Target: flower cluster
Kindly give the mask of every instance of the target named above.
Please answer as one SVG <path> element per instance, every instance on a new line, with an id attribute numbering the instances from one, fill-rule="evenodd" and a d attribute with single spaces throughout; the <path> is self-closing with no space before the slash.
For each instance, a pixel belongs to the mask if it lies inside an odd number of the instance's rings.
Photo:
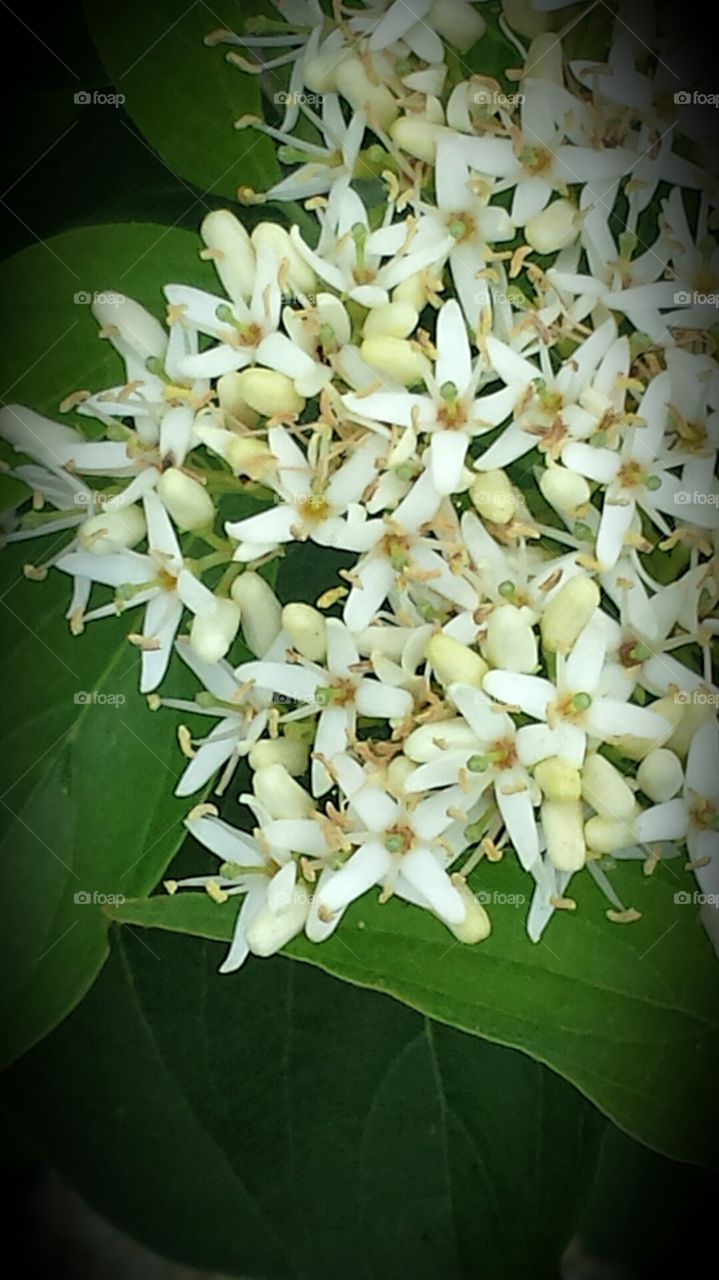
<path id="1" fill-rule="evenodd" d="M 231 211 L 210 212 L 199 230 L 219 291 L 167 284 L 165 325 L 128 298 L 95 299 L 94 316 L 126 367 L 119 386 L 68 396 L 62 407 L 93 420 L 92 436 L 14 404 L 1 410 L 0 433 L 26 460 L 11 470 L 32 492 L 12 517 L 7 541 L 69 531 L 61 550 L 27 572 L 41 578 L 51 566 L 71 579 L 70 628 L 125 611 L 138 621 L 128 638 L 141 651 L 141 689 L 150 702 L 214 720 L 205 738 L 178 731 L 187 764 L 177 794 L 201 795 L 186 826 L 219 860 L 218 872 L 166 885 L 203 889 L 218 902 L 244 896 L 225 970 L 238 968 L 247 954 L 270 955 L 302 931 L 315 943 L 330 937 L 350 903 L 374 888 L 431 912 L 463 944 L 487 938 L 491 920 L 467 881 L 477 863 L 515 855 L 533 886 L 526 932 L 536 942 L 555 912 L 576 906 L 567 886 L 585 868 L 608 897 L 611 922 L 637 919 L 610 881 L 615 859 L 641 858 L 647 875 L 686 844 L 715 946 L 719 933 L 719 750 L 711 647 L 717 635 L 719 384 L 714 354 L 716 248 L 709 234 L 718 195 L 705 171 L 672 149 L 676 132 L 659 109 L 665 62 L 652 63 L 620 15 L 606 64 L 564 63 L 561 38 L 539 32 L 525 50 L 506 4 L 507 30 L 522 57 L 511 96 L 488 75 L 461 80 L 446 43 L 462 52 L 482 38 L 484 19 L 466 0 L 415 0 L 325 14 L 317 0 L 283 0 L 280 21 L 265 20 L 241 41 L 259 60 L 230 55 L 245 71 L 292 66 L 280 123 L 241 120 L 275 138 L 291 172 L 263 196 L 243 190 L 244 201 L 304 199 L 316 234 L 260 220 L 250 234 Z M 315 543 L 313 602 L 280 602 L 272 586 L 275 563 L 294 542 Z M 240 797 L 256 824 L 248 835 L 200 799 L 211 782 L 221 795 L 241 759 L 249 764 L 253 790 Z M 199 682 L 194 702 L 159 695 L 173 647 Z M 322 580 L 324 547 L 343 554 L 345 567 Z"/>

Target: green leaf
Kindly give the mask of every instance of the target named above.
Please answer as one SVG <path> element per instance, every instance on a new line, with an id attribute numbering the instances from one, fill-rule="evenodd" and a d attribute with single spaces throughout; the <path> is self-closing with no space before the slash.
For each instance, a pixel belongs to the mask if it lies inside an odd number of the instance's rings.
<path id="1" fill-rule="evenodd" d="M 460 945 L 427 914 L 394 901 L 382 906 L 367 897 L 348 911 L 334 937 L 318 946 L 298 938 L 287 950 L 292 957 L 309 962 L 357 984 L 387 992 L 429 1016 L 501 1044 L 519 1048 L 566 1077 L 619 1126 L 648 1145 L 673 1157 L 711 1165 L 717 1160 L 710 1120 L 718 1115 L 713 1064 L 718 1048 L 715 959 L 692 906 L 674 903 L 680 873 L 666 867 L 646 878 L 637 864 L 619 866 L 611 878 L 625 901 L 642 911 L 642 919 L 631 925 L 612 924 L 604 917 L 605 901 L 587 875 L 570 885 L 578 910 L 557 913 L 541 944 L 531 945 L 524 930 L 530 879 L 508 860 L 481 868 L 472 878 L 473 887 L 496 897 L 487 907 L 494 925 L 490 939 L 475 948 Z M 127 922 L 230 939 L 237 903 L 216 906 L 198 894 L 125 903 L 111 914 Z"/>
<path id="2" fill-rule="evenodd" d="M 125 96 L 125 108 L 168 167 L 208 195 L 235 198 L 240 185 L 264 190 L 281 176 L 272 141 L 252 129 L 236 131 L 233 123 L 245 114 L 261 114 L 258 78 L 229 65 L 225 59 L 228 46 L 206 47 L 203 39 L 220 26 L 236 30 L 244 15 L 239 5 L 227 2 L 209 5 L 200 0 L 186 8 L 168 0 L 155 0 L 149 5 L 141 0 L 128 0 L 119 7 L 100 0 L 86 0 L 89 28 L 117 91 Z M 270 72 L 266 75 L 281 88 L 285 85 Z"/>
<path id="3" fill-rule="evenodd" d="M 75 901 L 75 894 L 132 895 L 149 891 L 180 843 L 186 803 L 173 798 L 174 781 L 182 766 L 173 739 L 174 718 L 166 712 L 153 716 L 137 692 L 139 652 L 127 643 L 128 617 L 91 623 L 81 637 L 71 637 L 64 615 L 70 597 L 70 578 L 51 570 L 46 582 L 27 582 L 21 567 L 57 551 L 63 540 L 53 536 L 12 546 L 0 555 L 6 774 L 1 802 L 3 890 L 0 953 L 4 1053 L 9 1059 L 39 1039 L 71 1009 L 93 980 L 107 953 L 106 919 L 99 904 Z M 6 401 L 19 401 L 56 417 L 57 402 L 77 387 L 102 388 L 123 378 L 121 362 L 107 342 L 99 341 L 89 306 L 73 298 L 100 290 L 127 291 L 163 315 L 161 285 L 174 276 L 200 285 L 212 276 L 197 257 L 193 235 L 156 226 L 122 226 L 76 230 L 25 251 L 0 268 L 0 293 L 5 323 L 3 381 Z M 194 683 L 180 662 L 168 679 L 168 693 L 194 692 Z"/>
<path id="4" fill-rule="evenodd" d="M 98 1208 L 153 1248 L 198 1268 L 272 1280 L 365 1280 L 399 1274 L 418 1280 L 456 1280 L 480 1273 L 496 1280 L 550 1280 L 586 1197 L 604 1124 L 567 1082 L 523 1056 L 437 1025 L 383 998 L 338 983 L 315 971 L 280 960 L 252 962 L 236 980 L 214 974 L 221 948 L 123 929 L 102 976 L 73 1016 L 8 1076 L 13 1113 L 22 1117 L 58 1169 Z"/>

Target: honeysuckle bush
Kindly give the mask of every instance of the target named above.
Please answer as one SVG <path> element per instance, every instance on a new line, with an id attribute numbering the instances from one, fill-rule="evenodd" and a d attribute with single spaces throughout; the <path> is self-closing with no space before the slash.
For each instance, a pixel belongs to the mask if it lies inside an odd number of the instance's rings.
<path id="1" fill-rule="evenodd" d="M 708 1161 L 719 910 L 719 776 L 714 671 L 717 583 L 715 182 L 708 171 L 711 132 L 700 110 L 665 102 L 666 47 L 620 9 L 601 60 L 576 57 L 549 5 L 478 6 L 459 0 L 328 8 L 296 0 L 229 30 L 209 31 L 203 5 L 177 23 L 177 81 L 207 117 L 213 71 L 240 116 L 210 123 L 243 160 L 207 186 L 233 200 L 203 216 L 198 235 L 152 226 L 89 228 L 56 238 L 58 264 L 29 249 L 4 270 L 14 300 L 8 354 L 14 400 L 3 408 L 6 561 L 20 619 L 11 657 L 34 631 L 65 667 L 43 700 L 47 753 L 19 745 L 10 891 L 17 923 L 6 939 L 14 1053 L 37 1040 L 79 1000 L 106 958 L 108 919 L 227 942 L 221 969 L 233 991 L 262 982 L 258 960 L 281 951 L 358 984 L 387 991 L 428 1018 L 519 1049 L 553 1067 L 623 1128 L 676 1157 Z M 161 154 L 174 162 L 185 137 L 148 59 L 129 76 L 127 104 Z M 66 263 L 93 299 L 71 315 Z M 126 62 L 132 24 L 122 23 L 106 61 Z M 208 147 L 181 161 L 204 179 Z M 28 692 L 20 679 L 15 692 L 20 717 Z M 37 841 L 55 855 L 38 866 Z M 192 838 L 167 872 L 185 831 Z"/>

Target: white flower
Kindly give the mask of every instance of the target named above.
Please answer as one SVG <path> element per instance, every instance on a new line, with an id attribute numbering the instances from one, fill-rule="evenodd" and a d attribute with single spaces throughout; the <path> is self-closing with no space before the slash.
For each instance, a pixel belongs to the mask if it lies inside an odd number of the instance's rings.
<path id="1" fill-rule="evenodd" d="M 449 788 L 412 806 L 400 802 L 366 776 L 361 767 L 348 757 L 337 756 L 334 762 L 340 786 L 348 801 L 349 841 L 356 848 L 341 867 L 327 876 L 317 893 L 320 909 L 332 914 L 340 912 L 375 884 L 382 884 L 385 898 L 394 893 L 428 908 L 449 926 L 461 925 L 467 914 L 466 901 L 445 870 L 466 842 L 462 833 L 463 820 L 452 815 L 462 810 L 465 797 L 459 788 Z"/>
<path id="2" fill-rule="evenodd" d="M 84 551 L 71 551 L 57 559 L 57 568 L 73 576 L 117 588 L 119 605 L 146 605 L 141 635 L 134 638 L 142 654 L 140 692 L 148 693 L 156 689 L 165 674 L 184 607 L 196 614 L 211 613 L 215 607 L 214 596 L 185 565 L 180 547 L 168 516 L 156 494 L 151 492 L 144 497 L 145 518 L 147 523 L 148 549 L 146 554 L 125 550 L 100 556 Z M 99 608 L 84 616 L 84 621 L 117 614 L 118 604 L 114 603 Z"/>
<path id="3" fill-rule="evenodd" d="M 434 375 L 426 377 L 429 394 L 382 392 L 366 395 L 348 394 L 343 401 L 351 411 L 370 424 L 372 419 L 430 433 L 430 465 L 434 487 L 440 495 L 456 492 L 459 486 L 468 446 L 472 437 L 490 429 L 507 419 L 523 388 L 516 377 L 501 391 L 482 397 L 475 397 L 477 385 L 486 372 L 485 362 L 480 356 L 473 365 L 465 321 L 458 303 L 453 299 L 442 306 L 437 319 L 437 358 Z M 494 360 L 496 342 L 490 338 L 487 343 L 490 359 Z"/>
<path id="4" fill-rule="evenodd" d="M 486 694 L 472 686 L 458 683 L 449 686 L 447 692 L 471 732 L 462 736 L 461 722 L 453 721 L 464 740 L 453 747 L 451 737 L 444 739 L 445 723 L 440 721 L 416 731 L 405 743 L 405 750 L 411 759 L 425 761 L 411 774 L 406 786 L 409 793 L 435 788 L 459 785 L 474 803 L 490 785 L 510 839 L 525 870 L 531 870 L 540 855 L 534 808 L 540 797 L 523 762 L 522 742 L 527 728 L 517 730 L 510 716 L 494 705 Z"/>
<path id="5" fill-rule="evenodd" d="M 702 919 L 719 955 L 719 741 L 716 718 L 712 717 L 694 735 L 687 758 L 684 797 L 688 818 L 687 845 L 700 891 L 706 898 L 701 910 Z"/>
<path id="6" fill-rule="evenodd" d="M 355 741 L 357 715 L 392 720 L 402 720 L 411 714 L 414 700 L 407 690 L 385 684 L 366 675 L 367 664 L 361 662 L 354 638 L 348 628 L 336 619 L 327 619 L 327 655 L 323 665 L 303 659 L 297 662 L 258 661 L 241 664 L 235 675 L 244 681 L 251 680 L 260 688 L 309 706 L 309 714 L 319 714 L 314 741 L 314 757 L 312 767 L 312 793 L 321 796 L 332 786 L 332 779 L 324 764 Z M 308 714 L 306 705 L 299 714 Z"/>
<path id="7" fill-rule="evenodd" d="M 657 737 L 668 728 L 666 721 L 650 709 L 598 694 L 604 668 L 607 643 L 606 628 L 600 618 L 589 623 L 577 639 L 569 656 L 557 654 L 555 682 L 540 676 L 494 670 L 488 672 L 484 680 L 484 689 L 492 697 L 509 706 L 516 706 L 540 723 L 525 727 L 522 733 L 522 749 L 524 762 L 527 766 L 556 755 L 579 768 L 584 760 L 588 736 L 604 741 L 619 740 L 624 734 L 649 739 Z"/>
<path id="8" fill-rule="evenodd" d="M 287 541 L 310 539 L 321 545 L 360 551 L 372 545 L 379 533 L 379 528 L 366 521 L 359 501 L 375 475 L 376 461 L 382 450 L 382 442 L 375 437 L 364 441 L 338 469 L 330 474 L 326 452 L 313 466 L 284 427 L 271 427 L 268 433 L 269 447 L 277 463 L 277 480 L 272 482 L 280 502 L 271 509 L 238 521 L 228 521 L 225 526 L 228 536 L 240 542 L 233 558 L 246 562 L 256 560 Z"/>

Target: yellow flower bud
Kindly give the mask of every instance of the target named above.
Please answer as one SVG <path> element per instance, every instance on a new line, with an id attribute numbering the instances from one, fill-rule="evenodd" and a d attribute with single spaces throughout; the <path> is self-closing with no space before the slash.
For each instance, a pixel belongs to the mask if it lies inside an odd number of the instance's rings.
<path id="1" fill-rule="evenodd" d="M 327 653 L 327 628 L 325 619 L 319 611 L 308 604 L 299 602 L 287 604 L 282 612 L 282 625 L 297 652 L 310 661 L 321 662 Z"/>
<path id="2" fill-rule="evenodd" d="M 563 801 L 575 801 L 580 799 L 581 793 L 581 780 L 579 770 L 565 761 L 558 757 L 551 757 L 537 764 L 534 771 L 534 778 L 546 798 L 550 800 Z"/>
<path id="3" fill-rule="evenodd" d="M 424 373 L 429 366 L 427 359 L 420 350 L 411 344 L 408 340 L 383 334 L 376 334 L 364 339 L 361 346 L 362 357 L 373 367 L 389 375 L 405 386 L 412 386 L 421 381 Z"/>
<path id="4" fill-rule="evenodd" d="M 563 654 L 569 653 L 579 635 L 590 620 L 600 602 L 600 591 L 596 581 L 585 574 L 578 574 L 571 578 L 549 601 L 540 620 L 540 626 L 543 643 L 546 649 Z"/>
<path id="5" fill-rule="evenodd" d="M 590 753 L 586 757 L 582 771 L 582 795 L 585 801 L 601 816 L 618 821 L 630 820 L 636 809 L 636 802 L 633 792 L 624 779 L 620 771 L 608 760 L 598 753 Z"/>
<path id="6" fill-rule="evenodd" d="M 178 528 L 183 531 L 205 528 L 214 523 L 215 509 L 211 496 L 200 482 L 176 468 L 170 468 L 161 475 L 157 485 L 157 494 Z"/>
<path id="7" fill-rule="evenodd" d="M 483 679 L 488 669 L 487 663 L 472 649 L 444 632 L 439 632 L 432 636 L 427 645 L 426 656 L 440 684 L 461 683 L 481 688 Z"/>
<path id="8" fill-rule="evenodd" d="M 280 416 L 298 415 L 304 408 L 306 399 L 297 392 L 291 379 L 283 373 L 259 367 L 243 369 L 237 376 L 237 386 L 242 397 L 252 409 L 262 416 L 269 418 Z"/>
<path id="9" fill-rule="evenodd" d="M 503 470 L 491 470 L 484 472 L 480 472 L 472 482 L 469 492 L 474 506 L 483 518 L 493 523 L 501 525 L 509 523 L 515 514 L 517 502 L 511 482 Z"/>

